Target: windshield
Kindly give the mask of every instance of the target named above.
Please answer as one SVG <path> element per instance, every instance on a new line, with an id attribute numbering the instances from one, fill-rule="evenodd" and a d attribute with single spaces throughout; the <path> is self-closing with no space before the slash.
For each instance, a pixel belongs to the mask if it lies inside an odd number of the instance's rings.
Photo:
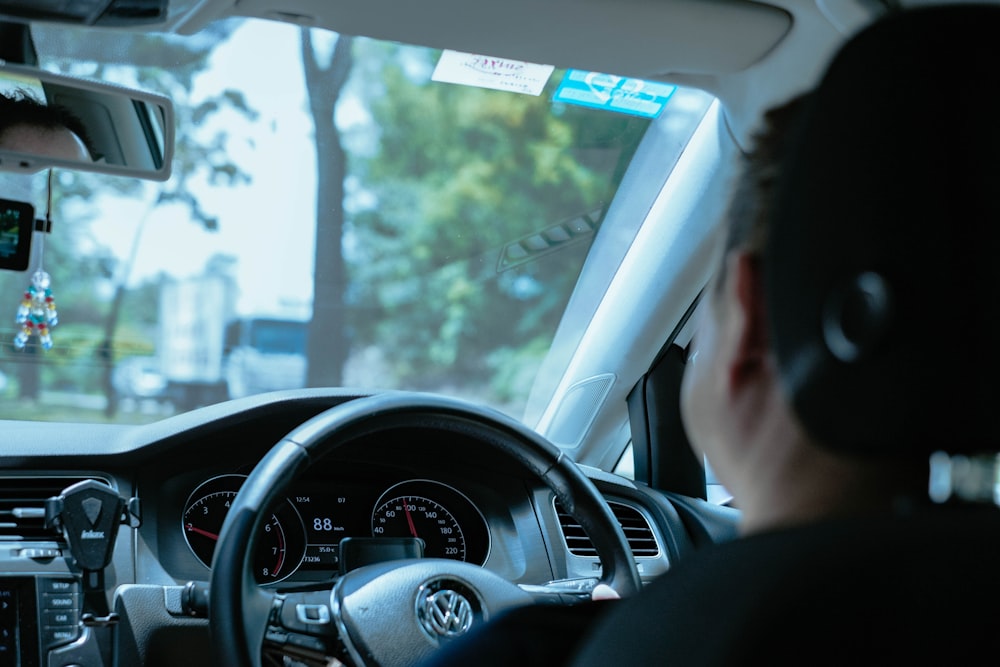
<path id="1" fill-rule="evenodd" d="M 9 295 L 10 316 L 0 327 L 1 418 L 17 419 L 145 422 L 242 394 L 303 386 L 427 389 L 478 400 L 520 417 L 608 209 L 649 126 L 666 116 L 676 117 L 678 155 L 711 101 L 704 93 L 602 74 L 536 67 L 504 60 L 355 38 L 262 21 L 225 22 L 192 37 L 131 36 L 105 31 L 34 31 L 42 68 L 124 84 L 168 95 L 177 107 L 174 175 L 164 183 L 62 171 L 47 175 L 2 175 L 3 197 L 33 203 L 40 218 L 51 207 L 52 233 L 36 244 L 28 272 L 0 274 L 0 293 Z M 14 311 L 39 266 L 51 276 L 51 296 L 58 313 L 50 350 L 33 334 L 20 349 Z M 235 354 L 240 347 L 256 348 L 256 355 Z M 251 326 L 234 339 L 232 326 Z"/>

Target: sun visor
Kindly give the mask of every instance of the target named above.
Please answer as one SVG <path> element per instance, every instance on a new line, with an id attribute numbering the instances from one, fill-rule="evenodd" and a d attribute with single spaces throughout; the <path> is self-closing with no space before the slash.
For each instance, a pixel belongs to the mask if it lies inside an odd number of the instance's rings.
<path id="1" fill-rule="evenodd" d="M 653 78 L 665 74 L 717 74 L 741 71 L 760 60 L 789 32 L 793 19 L 785 10 L 767 4 L 737 0 L 622 0 L 601 2 L 572 0 L 509 0 L 503 3 L 471 3 L 460 0 L 427 0 L 417 3 L 394 0 L 341 0 L 333 3 L 310 0 L 242 0 L 234 5 L 231 1 L 205 0 L 198 9 L 183 15 L 173 29 L 186 33 L 196 32 L 208 21 L 228 13 L 286 21 L 330 29 L 337 32 L 569 68 Z"/>

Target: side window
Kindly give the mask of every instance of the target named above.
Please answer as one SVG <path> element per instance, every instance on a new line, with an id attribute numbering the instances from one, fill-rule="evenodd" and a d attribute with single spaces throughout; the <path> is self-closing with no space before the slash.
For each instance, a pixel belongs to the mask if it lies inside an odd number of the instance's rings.
<path id="1" fill-rule="evenodd" d="M 612 471 L 615 474 L 633 480 L 635 479 L 635 475 L 633 451 L 633 444 L 630 442 Z"/>
<path id="2" fill-rule="evenodd" d="M 707 500 L 712 503 L 719 505 L 732 505 L 733 496 L 719 481 L 707 460 L 705 460 Z M 612 472 L 628 479 L 634 480 L 635 476 L 633 450 L 633 446 L 630 442 Z"/>
<path id="3" fill-rule="evenodd" d="M 716 477 L 714 472 L 706 459 L 704 462 L 706 473 L 706 482 L 707 498 L 710 503 L 721 505 L 731 505 L 733 500 L 732 494 L 726 489 Z"/>

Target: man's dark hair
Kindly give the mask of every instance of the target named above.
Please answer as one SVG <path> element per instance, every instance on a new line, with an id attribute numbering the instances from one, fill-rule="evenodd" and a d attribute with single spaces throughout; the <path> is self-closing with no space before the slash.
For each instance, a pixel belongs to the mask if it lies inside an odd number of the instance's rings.
<path id="1" fill-rule="evenodd" d="M 92 155 L 94 154 L 91 142 L 81 119 L 68 109 L 60 105 L 48 105 L 38 100 L 27 91 L 19 89 L 12 93 L 0 94 L 0 138 L 11 128 L 17 126 L 30 126 L 50 130 L 67 129 L 79 137 Z"/>
<path id="2" fill-rule="evenodd" d="M 1000 5 L 927 6 L 893 14 L 856 33 L 834 58 L 783 140 L 786 151 L 766 217 L 768 233 L 761 259 L 769 332 L 784 392 L 807 431 L 816 440 L 847 454 L 926 460 L 936 450 L 960 455 L 1000 451 L 1000 420 L 996 419 L 997 379 L 1000 369 L 1000 323 L 995 304 L 1000 285 L 1000 199 L 997 195 L 1000 101 L 991 88 L 1000 54 L 995 32 L 1000 22 Z"/>
<path id="3" fill-rule="evenodd" d="M 725 256 L 737 248 L 759 257 L 764 249 L 769 235 L 770 221 L 781 164 L 788 151 L 792 129 L 809 95 L 803 94 L 765 112 L 761 129 L 752 138 L 753 144 L 750 151 L 742 155 L 733 193 L 727 211 L 725 247 L 718 285 L 725 274 Z"/>

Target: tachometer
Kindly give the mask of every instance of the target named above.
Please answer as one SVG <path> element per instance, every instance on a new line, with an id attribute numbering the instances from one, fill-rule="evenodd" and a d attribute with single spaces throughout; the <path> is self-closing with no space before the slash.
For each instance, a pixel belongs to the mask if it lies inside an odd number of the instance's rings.
<path id="1" fill-rule="evenodd" d="M 245 478 L 241 475 L 224 475 L 206 481 L 194 490 L 185 506 L 183 516 L 183 530 L 186 541 L 194 554 L 205 566 L 210 566 L 220 531 L 230 506 Z M 291 503 L 285 501 L 265 522 L 256 541 L 253 560 L 257 581 L 261 583 L 271 583 L 283 580 L 294 572 L 302 562 L 305 550 L 305 530 L 300 517 Z"/>
<path id="2" fill-rule="evenodd" d="M 489 538 L 484 519 L 468 498 L 449 486 L 427 480 L 410 480 L 396 485 L 385 491 L 376 502 L 372 515 L 372 534 L 376 537 L 417 537 L 424 540 L 424 557 L 446 558 L 482 564 L 485 560 L 489 549 Z"/>

